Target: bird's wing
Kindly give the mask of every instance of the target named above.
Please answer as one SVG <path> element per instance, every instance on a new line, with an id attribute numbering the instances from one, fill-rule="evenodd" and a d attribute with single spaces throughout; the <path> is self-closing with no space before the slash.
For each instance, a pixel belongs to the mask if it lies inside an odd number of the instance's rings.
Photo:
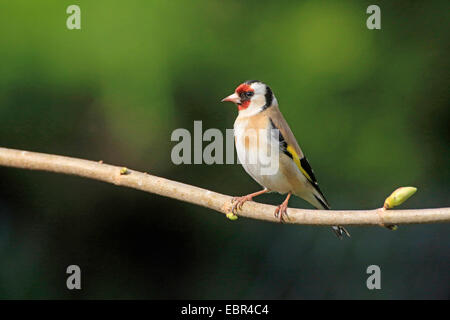
<path id="1" fill-rule="evenodd" d="M 272 128 L 279 130 L 279 139 L 281 151 L 288 156 L 294 161 L 298 168 L 322 198 L 317 200 L 323 204 L 324 208 L 330 208 L 323 194 L 320 189 L 313 171 L 307 159 L 301 150 L 294 135 L 279 109 L 276 106 L 266 109 Z"/>

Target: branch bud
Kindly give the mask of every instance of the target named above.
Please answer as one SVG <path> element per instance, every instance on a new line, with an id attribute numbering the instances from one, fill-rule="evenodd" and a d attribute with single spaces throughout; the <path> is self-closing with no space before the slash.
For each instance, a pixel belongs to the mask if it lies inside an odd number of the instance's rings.
<path id="1" fill-rule="evenodd" d="M 384 208 L 386 209 L 390 209 L 392 208 L 400 205 L 413 195 L 417 190 L 417 188 L 413 187 L 401 187 L 397 189 L 387 198 L 386 199 L 384 203 Z"/>
<path id="2" fill-rule="evenodd" d="M 226 216 L 228 219 L 233 221 L 238 219 L 238 216 L 232 213 L 227 213 Z"/>

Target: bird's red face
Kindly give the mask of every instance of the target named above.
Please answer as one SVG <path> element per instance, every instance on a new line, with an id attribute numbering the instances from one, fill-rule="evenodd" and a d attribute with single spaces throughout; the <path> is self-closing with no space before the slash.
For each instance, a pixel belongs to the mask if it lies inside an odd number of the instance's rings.
<path id="1" fill-rule="evenodd" d="M 248 108 L 251 102 L 251 100 L 255 93 L 253 88 L 248 84 L 247 83 L 243 83 L 236 88 L 235 92 L 231 95 L 223 99 L 222 102 L 228 101 L 231 102 L 235 103 L 238 107 L 238 111 L 244 110 Z"/>

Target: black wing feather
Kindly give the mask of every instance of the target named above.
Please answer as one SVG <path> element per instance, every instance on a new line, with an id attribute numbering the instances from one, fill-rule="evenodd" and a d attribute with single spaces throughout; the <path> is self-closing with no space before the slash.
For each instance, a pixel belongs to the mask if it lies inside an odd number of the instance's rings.
<path id="1" fill-rule="evenodd" d="M 300 161 L 301 166 L 309 176 L 311 179 L 307 179 L 316 190 L 321 195 L 322 199 L 316 197 L 319 202 L 321 203 L 324 208 L 329 209 L 329 205 L 318 184 L 317 180 L 311 167 L 306 157 L 303 157 Z M 279 135 L 278 137 L 280 145 L 280 150 L 286 155 L 293 159 L 293 155 L 287 150 L 288 145 L 280 131 L 275 125 L 273 121 L 269 118 L 271 125 L 272 129 L 278 130 Z"/>

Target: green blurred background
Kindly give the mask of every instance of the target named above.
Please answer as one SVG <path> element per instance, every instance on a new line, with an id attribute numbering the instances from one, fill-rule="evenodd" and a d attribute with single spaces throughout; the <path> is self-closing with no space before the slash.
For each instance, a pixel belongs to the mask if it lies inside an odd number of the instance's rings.
<path id="1" fill-rule="evenodd" d="M 244 80 L 259 79 L 271 85 L 283 112 L 310 161 L 324 193 L 334 209 L 367 209 L 381 206 L 386 196 L 399 186 L 415 185 L 420 190 L 402 208 L 449 207 L 449 61 L 449 1 L 376 1 L 381 8 L 382 30 L 367 30 L 366 25 L 368 1 L 226 1 L 212 0 L 182 1 L 15 1 L 0 1 L 0 146 L 73 156 L 120 165 L 231 195 L 244 195 L 260 188 L 239 165 L 174 165 L 170 158 L 172 130 L 180 127 L 193 131 L 193 120 L 203 120 L 203 128 L 231 129 L 237 112 L 234 106 L 218 102 Z M 450 298 L 450 240 L 448 224 L 402 226 L 394 232 L 377 227 L 349 227 L 352 237 L 339 242 L 328 227 L 288 226 L 246 219 L 232 222 L 211 210 L 145 193 L 75 177 L 0 167 L 0 298 L 151 298 L 231 299 L 396 298 Z M 66 268 L 73 263 L 82 268 L 82 291 L 66 290 Z M 370 291 L 366 288 L 366 268 L 373 263 L 381 267 L 383 289 Z M 81 30 L 66 29 L 66 8 L 73 3 L 81 7 Z M 255 201 L 278 204 L 284 197 L 275 194 L 262 196 Z M 297 197 L 289 202 L 292 207 L 310 207 Z"/>

